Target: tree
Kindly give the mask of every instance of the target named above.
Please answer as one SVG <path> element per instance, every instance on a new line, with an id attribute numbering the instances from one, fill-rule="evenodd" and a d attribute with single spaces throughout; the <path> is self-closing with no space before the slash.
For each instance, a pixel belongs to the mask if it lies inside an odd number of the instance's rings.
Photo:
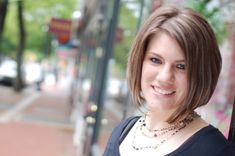
<path id="1" fill-rule="evenodd" d="M 45 40 L 48 40 L 47 27 L 47 25 L 52 17 L 67 19 L 71 19 L 73 13 L 77 6 L 77 0 L 71 0 L 67 1 L 61 0 L 56 0 L 38 1 L 34 1 L 32 4 L 32 0 L 25 0 L 25 13 L 26 19 L 25 23 L 26 23 L 27 34 L 26 53 L 33 53 L 37 55 L 41 60 L 44 56 L 46 47 L 50 43 L 46 43 Z M 50 34 L 49 37 L 50 39 Z"/>
<path id="2" fill-rule="evenodd" d="M 50 49 L 48 45 L 50 45 L 49 43 L 45 43 L 46 41 L 50 42 L 49 38 L 47 34 L 46 27 L 51 17 L 66 18 L 71 18 L 72 13 L 75 9 L 77 0 L 71 0 L 67 2 L 60 0 L 36 1 L 35 0 L 33 4 L 31 0 L 22 0 L 12 1 L 4 0 L 0 0 L 0 55 L 2 51 L 6 55 L 11 57 L 15 59 L 17 63 L 17 75 L 14 87 L 16 91 L 20 91 L 23 88 L 22 71 L 21 72 L 24 55 L 26 53 L 30 53 L 42 58 L 43 53 L 46 49 L 44 45 L 47 45 L 48 49 Z M 3 36 L 3 32 L 4 24 L 6 29 L 4 31 L 4 39 Z M 17 22 L 18 20 L 18 25 L 12 24 Z M 26 40 L 26 35 L 27 37 L 27 43 Z M 8 15 L 6 19 L 6 14 Z M 15 35 L 18 33 L 20 35 Z"/>
<path id="3" fill-rule="evenodd" d="M 71 19 L 72 14 L 77 7 L 77 0 L 71 0 L 67 1 L 61 0 L 34 1 L 28 0 L 24 0 L 24 11 L 23 16 L 24 14 L 25 35 L 27 36 L 27 40 L 25 43 L 25 55 L 31 54 L 36 55 L 36 58 L 43 59 L 44 55 L 45 48 L 45 44 L 50 44 L 46 43 L 47 33 L 47 25 L 52 17 Z M 18 18 L 17 15 L 17 10 L 16 1 L 9 1 L 8 6 L 8 11 L 7 16 L 5 22 L 4 39 L 2 42 L 2 46 L 4 54 L 13 58 L 16 59 L 16 46 L 18 43 L 16 36 L 18 28 L 15 24 Z"/>
<path id="4" fill-rule="evenodd" d="M 15 81 L 14 88 L 17 91 L 21 91 L 22 87 L 23 89 L 22 71 L 23 54 L 25 45 L 25 32 L 23 16 L 23 2 L 24 1 L 21 0 L 17 1 L 18 11 L 18 15 L 19 31 L 19 38 L 16 56 L 17 68 L 17 76 Z"/>
<path id="5" fill-rule="evenodd" d="M 209 22 L 212 26 L 215 32 L 218 42 L 221 43 L 227 35 L 226 27 L 225 22 L 221 16 L 221 5 L 212 5 L 210 4 L 214 1 L 212 0 L 200 0 L 194 1 L 196 0 L 189 0 L 191 1 L 187 1 L 189 6 L 201 13 L 203 15 L 207 18 Z M 232 1 L 228 0 L 227 0 L 226 4 L 227 4 Z M 223 4 L 225 4 L 224 2 Z"/>
<path id="6" fill-rule="evenodd" d="M 2 48 L 1 44 L 2 45 L 3 32 L 5 23 L 5 20 L 7 13 L 8 0 L 0 0 L 0 61 L 1 63 Z"/>

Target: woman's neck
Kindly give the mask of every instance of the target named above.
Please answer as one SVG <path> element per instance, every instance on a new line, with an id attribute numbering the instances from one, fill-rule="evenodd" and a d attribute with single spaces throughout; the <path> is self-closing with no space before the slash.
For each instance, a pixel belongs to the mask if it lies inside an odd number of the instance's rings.
<path id="1" fill-rule="evenodd" d="M 170 116 L 172 114 L 171 112 L 167 113 L 167 112 L 162 113 L 156 112 L 148 112 L 146 115 L 146 123 L 149 129 L 160 129 L 162 128 L 167 127 L 169 126 L 169 122 L 168 124 L 167 120 Z"/>

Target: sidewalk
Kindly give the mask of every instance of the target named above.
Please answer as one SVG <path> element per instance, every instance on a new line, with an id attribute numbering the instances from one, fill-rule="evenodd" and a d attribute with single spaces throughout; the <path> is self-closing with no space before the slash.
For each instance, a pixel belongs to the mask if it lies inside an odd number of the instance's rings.
<path id="1" fill-rule="evenodd" d="M 11 122 L 9 123 L 5 123 L 0 125 L 0 154 L 2 156 L 75 156 L 76 152 L 71 140 L 72 140 L 72 131 L 58 128 L 48 125 L 37 124 L 33 123 L 15 122 Z"/>
<path id="2" fill-rule="evenodd" d="M 11 87 L 6 87 L 0 86 L 0 139 L 0 155 L 3 156 L 73 156 L 79 156 L 78 150 L 73 144 L 73 140 L 74 130 L 73 125 L 70 121 L 70 117 L 71 107 L 68 102 L 67 92 L 66 88 L 59 85 L 55 86 L 44 86 L 41 92 L 37 91 L 32 88 L 26 89 L 20 94 L 14 92 Z"/>

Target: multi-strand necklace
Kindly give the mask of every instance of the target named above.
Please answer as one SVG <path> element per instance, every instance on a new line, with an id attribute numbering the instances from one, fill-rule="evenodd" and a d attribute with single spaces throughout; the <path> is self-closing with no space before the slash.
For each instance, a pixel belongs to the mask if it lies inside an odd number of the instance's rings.
<path id="1" fill-rule="evenodd" d="M 167 127 L 159 129 L 154 129 L 152 130 L 147 127 L 146 120 L 146 115 L 139 120 L 138 122 L 139 122 L 134 132 L 134 136 L 132 142 L 132 146 L 135 150 L 150 149 L 156 149 L 161 145 L 167 141 L 176 134 L 184 128 L 189 124 L 197 117 L 198 117 L 198 114 L 194 113 L 191 114 L 182 120 L 181 120 L 178 122 Z M 136 142 L 137 132 L 138 128 L 139 129 L 142 135 L 146 137 L 155 139 L 160 137 L 160 136 L 164 137 L 161 141 L 154 145 L 144 146 L 137 146 Z"/>

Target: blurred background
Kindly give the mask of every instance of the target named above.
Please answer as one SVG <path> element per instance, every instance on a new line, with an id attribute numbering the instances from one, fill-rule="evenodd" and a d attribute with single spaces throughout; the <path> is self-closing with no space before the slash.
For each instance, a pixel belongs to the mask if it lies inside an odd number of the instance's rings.
<path id="1" fill-rule="evenodd" d="M 215 92 L 208 105 L 197 110 L 203 117 L 221 130 L 226 137 L 228 137 L 235 92 L 235 0 L 108 0 L 42 0 L 38 1 L 26 0 L 0 0 L 0 155 L 11 156 L 101 156 L 113 128 L 124 118 L 140 113 L 132 102 L 129 93 L 126 81 L 126 66 L 128 53 L 133 40 L 138 30 L 149 14 L 163 5 L 175 5 L 179 7 L 187 6 L 195 9 L 205 16 L 212 25 L 218 40 L 223 58 L 223 69 Z"/>

